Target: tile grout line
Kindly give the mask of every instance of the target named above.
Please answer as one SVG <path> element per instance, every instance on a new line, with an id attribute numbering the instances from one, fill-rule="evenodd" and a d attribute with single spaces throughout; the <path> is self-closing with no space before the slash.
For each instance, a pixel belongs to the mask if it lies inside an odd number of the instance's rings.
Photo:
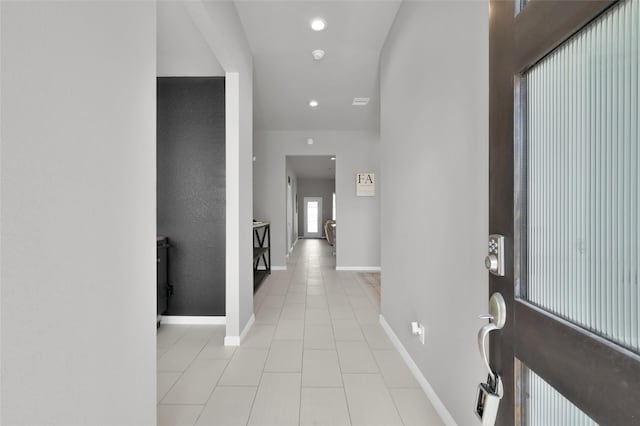
<path id="1" fill-rule="evenodd" d="M 335 339 L 335 333 L 334 336 L 334 342 L 336 355 L 338 359 L 338 366 L 340 370 L 340 377 L 342 384 L 343 394 L 344 398 L 350 425 L 354 424 L 351 412 L 351 409 L 347 395 L 346 388 L 346 384 L 344 378 L 344 373 L 342 369 L 342 364 L 338 353 L 338 349 L 337 342 Z M 343 284 L 338 278 L 337 280 L 340 284 L 340 286 L 344 292 Z M 348 302 L 348 297 L 347 300 Z"/>
<path id="2" fill-rule="evenodd" d="M 405 425 L 404 421 L 397 406 L 396 402 L 388 385 L 384 377 L 380 364 L 373 353 L 373 349 L 366 338 L 364 335 L 365 341 L 373 358 L 378 370 L 378 374 L 379 374 L 382 380 L 386 391 L 393 404 L 393 406 L 400 422 Z M 363 288 L 363 284 L 356 275 L 354 279 L 358 284 L 361 290 L 369 300 L 370 304 L 371 302 L 370 297 L 366 294 L 366 290 Z M 347 297 L 352 310 L 355 315 L 355 307 L 352 302 L 351 298 Z M 373 304 L 379 314 L 380 312 L 380 306 L 375 306 L 377 304 Z M 358 320 L 356 315 L 356 320 L 359 324 L 361 328 L 363 324 Z M 372 374 L 370 373 L 361 373 L 364 374 Z"/>
<path id="3" fill-rule="evenodd" d="M 235 349 L 232 357 L 226 360 L 227 362 L 224 367 L 214 385 L 207 399 L 204 404 L 202 409 L 195 421 L 194 425 L 198 425 L 197 424 L 204 411 L 206 407 L 210 401 L 215 391 L 219 386 L 220 381 L 230 364 L 234 356 L 235 356 L 237 352 Z M 206 348 L 206 343 L 205 346 Z"/>
<path id="4" fill-rule="evenodd" d="M 308 285 L 305 285 L 305 309 L 303 318 L 302 344 L 302 351 L 301 368 L 300 379 L 299 400 L 298 421 L 298 425 L 300 425 L 302 419 L 301 414 L 302 416 L 302 393 L 303 389 L 302 382 L 303 384 L 304 364 L 305 343 L 306 331 L 306 315 L 307 303 L 308 289 Z M 293 281 L 293 276 L 291 280 Z"/>
<path id="5" fill-rule="evenodd" d="M 259 390 L 263 380 L 267 361 L 271 352 L 271 345 L 273 337 L 269 343 L 267 354 L 262 367 L 262 372 L 260 378 L 256 387 L 255 393 L 250 406 L 246 422 L 246 426 L 248 426 L 251 421 L 252 416 Z M 280 309 L 280 313 L 276 322 L 276 328 L 274 331 L 274 336 L 277 329 L 277 324 L 280 320 L 281 315 L 282 313 L 282 309 Z M 267 285 L 271 283 L 267 281 L 268 282 L 263 283 Z M 269 293 L 267 290 L 267 296 Z"/>
<path id="6" fill-rule="evenodd" d="M 392 390 L 388 385 L 379 363 L 377 359 L 373 353 L 373 349 L 371 349 L 372 355 L 374 359 L 374 361 L 377 365 L 379 372 L 380 370 L 380 375 L 384 384 L 384 386 L 391 400 L 396 413 L 402 424 L 406 426 L 403 420 L 396 402 L 395 398 L 393 397 Z"/>
<path id="7" fill-rule="evenodd" d="M 162 404 L 162 402 L 167 396 L 184 375 L 191 366 L 198 356 L 209 342 L 212 338 L 211 336 L 204 344 L 200 350 L 199 350 L 195 356 L 188 364 L 185 369 L 180 372 L 180 375 L 165 394 L 161 400 L 156 403 L 156 406 L 163 405 L 172 405 L 170 404 Z M 191 326 L 187 326 L 187 330 L 180 339 L 179 338 L 173 346 L 178 345 L 179 341 L 183 340 L 191 329 L 196 327 Z M 162 372 L 157 370 L 156 375 L 156 383 L 157 381 L 157 373 Z M 181 405 L 179 404 L 172 404 L 175 405 Z"/>

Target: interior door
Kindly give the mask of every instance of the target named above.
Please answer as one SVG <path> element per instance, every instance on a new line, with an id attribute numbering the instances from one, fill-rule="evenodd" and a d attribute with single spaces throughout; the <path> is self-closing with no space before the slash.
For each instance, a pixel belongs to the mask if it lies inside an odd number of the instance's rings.
<path id="1" fill-rule="evenodd" d="M 640 242 L 640 173 L 639 92 L 640 0 L 600 1 L 565 1 L 531 0 L 523 4 L 514 1 L 490 0 L 490 233 L 504 235 L 504 276 L 490 275 L 490 295 L 501 292 L 506 302 L 506 321 L 503 328 L 490 333 L 490 367 L 501 376 L 505 394 L 500 402 L 496 425 L 509 426 L 640 425 L 640 291 L 639 284 Z"/>
<path id="2" fill-rule="evenodd" d="M 322 238 L 322 197 L 304 197 L 304 234 L 305 238 Z"/>

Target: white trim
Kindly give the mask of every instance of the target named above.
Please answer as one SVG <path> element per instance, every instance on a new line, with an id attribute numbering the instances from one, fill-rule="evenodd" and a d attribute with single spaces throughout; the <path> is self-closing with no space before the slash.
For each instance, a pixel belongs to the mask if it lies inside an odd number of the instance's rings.
<path id="1" fill-rule="evenodd" d="M 238 72 L 225 72 L 225 174 L 226 178 L 225 189 L 225 230 L 226 234 L 225 243 L 225 305 L 227 320 L 226 335 L 237 335 L 240 330 L 240 272 L 241 268 L 240 253 L 240 241 L 249 231 L 245 229 L 245 222 L 241 226 L 240 217 L 241 210 L 240 203 L 240 144 L 240 78 Z M 208 17 L 208 12 L 203 10 L 204 15 Z M 188 2 L 197 4 L 203 5 L 199 2 Z"/>
<path id="2" fill-rule="evenodd" d="M 249 332 L 255 321 L 255 314 L 252 314 L 240 335 L 240 341 L 244 340 L 248 332 Z"/>
<path id="3" fill-rule="evenodd" d="M 290 255 L 293 251 L 296 244 L 298 240 L 297 237 L 296 239 L 291 246 L 290 246 L 288 251 L 286 255 L 286 258 L 289 258 Z"/>
<path id="4" fill-rule="evenodd" d="M 238 336 L 225 336 L 224 339 L 224 346 L 239 346 L 240 344 L 240 337 Z"/>
<path id="5" fill-rule="evenodd" d="M 240 346 L 240 337 L 238 336 L 225 336 L 224 339 L 224 346 Z"/>
<path id="6" fill-rule="evenodd" d="M 285 266 L 272 266 L 271 269 L 273 271 L 286 271 L 287 269 L 287 267 Z"/>
<path id="7" fill-rule="evenodd" d="M 224 341 L 224 346 L 240 346 L 241 341 L 245 338 L 247 334 L 253 325 L 255 321 L 255 314 L 252 314 L 244 328 L 240 336 L 225 336 Z"/>
<path id="8" fill-rule="evenodd" d="M 287 254 L 287 257 L 292 253 L 298 241 L 298 237 L 296 235 L 296 237 L 292 244 L 291 245 Z"/>
<path id="9" fill-rule="evenodd" d="M 335 271 L 362 271 L 379 272 L 381 271 L 381 267 L 379 266 L 337 266 Z"/>
<path id="10" fill-rule="evenodd" d="M 458 426 L 453 417 L 444 404 L 437 395 L 433 388 L 424 376 L 417 365 L 413 360 L 396 335 L 388 323 L 387 323 L 382 314 L 380 314 L 379 321 L 394 346 L 398 351 L 415 378 L 420 385 L 436 411 L 447 426 Z"/>
<path id="11" fill-rule="evenodd" d="M 226 325 L 226 316 L 184 316 L 162 315 L 161 318 L 161 323 L 171 325 Z"/>

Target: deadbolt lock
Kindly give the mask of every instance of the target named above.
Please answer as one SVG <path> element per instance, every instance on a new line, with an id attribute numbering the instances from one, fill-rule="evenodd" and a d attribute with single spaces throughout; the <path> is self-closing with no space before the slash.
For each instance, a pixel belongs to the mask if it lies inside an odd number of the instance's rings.
<path id="1" fill-rule="evenodd" d="M 505 255 L 504 248 L 504 236 L 497 234 L 489 235 L 488 246 L 488 254 L 485 258 L 485 266 L 490 273 L 497 276 L 504 276 L 505 272 L 505 263 L 504 259 Z"/>

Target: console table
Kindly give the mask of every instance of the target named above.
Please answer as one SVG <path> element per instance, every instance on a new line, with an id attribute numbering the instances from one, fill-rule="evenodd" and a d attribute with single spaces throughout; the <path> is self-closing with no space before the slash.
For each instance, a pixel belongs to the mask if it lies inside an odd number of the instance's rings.
<path id="1" fill-rule="evenodd" d="M 253 260 L 254 282 L 254 292 L 255 292 L 264 279 L 271 273 L 270 242 L 270 222 L 253 222 L 254 239 L 253 246 Z"/>

